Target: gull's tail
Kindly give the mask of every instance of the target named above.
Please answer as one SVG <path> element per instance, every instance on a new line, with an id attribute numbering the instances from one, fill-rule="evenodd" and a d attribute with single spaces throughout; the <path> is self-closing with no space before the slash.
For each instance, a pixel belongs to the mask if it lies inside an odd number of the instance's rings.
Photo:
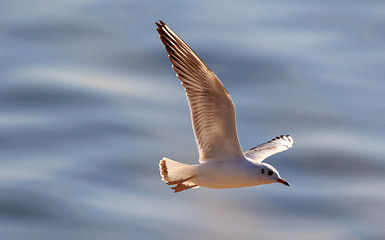
<path id="1" fill-rule="evenodd" d="M 172 188 L 175 192 L 179 192 L 191 188 L 200 187 L 193 183 L 193 178 L 195 177 L 196 171 L 196 167 L 191 165 L 182 163 L 163 157 L 159 164 L 160 174 L 163 181 L 170 185 L 177 185 Z"/>

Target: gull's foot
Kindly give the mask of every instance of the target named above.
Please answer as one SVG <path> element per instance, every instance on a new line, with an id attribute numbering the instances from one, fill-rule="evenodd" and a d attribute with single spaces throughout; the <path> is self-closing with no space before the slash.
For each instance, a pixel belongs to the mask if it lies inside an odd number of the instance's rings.
<path id="1" fill-rule="evenodd" d="M 171 188 L 172 189 L 174 190 L 174 193 L 180 192 L 184 190 L 187 190 L 191 188 L 197 187 L 199 185 L 192 185 L 190 186 L 182 183 L 178 183 L 177 185 Z"/>
<path id="2" fill-rule="evenodd" d="M 168 185 L 179 185 L 179 184 L 183 185 L 183 182 L 187 181 L 195 177 L 196 176 L 191 176 L 191 177 L 184 179 L 183 179 L 172 181 L 167 182 Z"/>

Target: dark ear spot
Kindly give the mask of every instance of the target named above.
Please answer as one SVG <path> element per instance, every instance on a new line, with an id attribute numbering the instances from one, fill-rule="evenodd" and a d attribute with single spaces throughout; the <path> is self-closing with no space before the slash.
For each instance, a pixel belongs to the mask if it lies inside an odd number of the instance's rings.
<path id="1" fill-rule="evenodd" d="M 264 169 L 261 169 L 261 173 L 264 174 Z"/>
<path id="2" fill-rule="evenodd" d="M 274 172 L 270 170 L 269 172 L 268 170 L 268 174 L 270 177 L 273 173 Z"/>

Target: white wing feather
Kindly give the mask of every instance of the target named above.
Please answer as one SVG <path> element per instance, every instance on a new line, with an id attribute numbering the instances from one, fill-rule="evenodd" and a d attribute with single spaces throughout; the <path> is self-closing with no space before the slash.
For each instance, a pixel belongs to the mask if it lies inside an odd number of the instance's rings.
<path id="1" fill-rule="evenodd" d="M 282 135 L 280 136 L 275 138 L 267 142 L 252 148 L 248 151 L 244 152 L 245 156 L 251 159 L 256 162 L 261 162 L 268 157 L 277 153 L 287 150 L 293 146 L 294 142 L 291 136 L 289 135 Z"/>
<path id="2" fill-rule="evenodd" d="M 200 162 L 205 162 L 209 160 L 240 159 L 244 158 L 238 139 L 236 129 L 234 105 L 230 96 L 219 79 L 215 75 L 182 39 L 177 36 L 170 28 L 161 21 L 156 24 L 161 40 L 165 46 L 174 70 L 185 89 L 190 109 L 193 128 L 195 137 L 199 152 Z"/>

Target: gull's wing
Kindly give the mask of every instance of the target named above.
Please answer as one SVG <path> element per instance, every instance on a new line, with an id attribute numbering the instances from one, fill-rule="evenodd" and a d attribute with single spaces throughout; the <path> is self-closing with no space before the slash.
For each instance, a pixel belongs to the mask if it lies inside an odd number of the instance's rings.
<path id="1" fill-rule="evenodd" d="M 261 162 L 268 157 L 274 154 L 287 150 L 293 146 L 294 142 L 291 136 L 289 135 L 282 135 L 280 136 L 275 138 L 267 142 L 252 148 L 244 153 L 245 156 L 251 159 L 256 162 Z"/>
<path id="2" fill-rule="evenodd" d="M 208 160 L 232 159 L 243 158 L 243 154 L 238 139 L 236 129 L 234 105 L 230 96 L 219 79 L 215 75 L 182 39 L 175 34 L 164 22 L 160 21 L 156 24 L 160 38 L 164 45 L 169 55 L 169 59 L 176 74 L 185 89 L 190 109 L 193 128 L 201 162 L 205 162 Z"/>

